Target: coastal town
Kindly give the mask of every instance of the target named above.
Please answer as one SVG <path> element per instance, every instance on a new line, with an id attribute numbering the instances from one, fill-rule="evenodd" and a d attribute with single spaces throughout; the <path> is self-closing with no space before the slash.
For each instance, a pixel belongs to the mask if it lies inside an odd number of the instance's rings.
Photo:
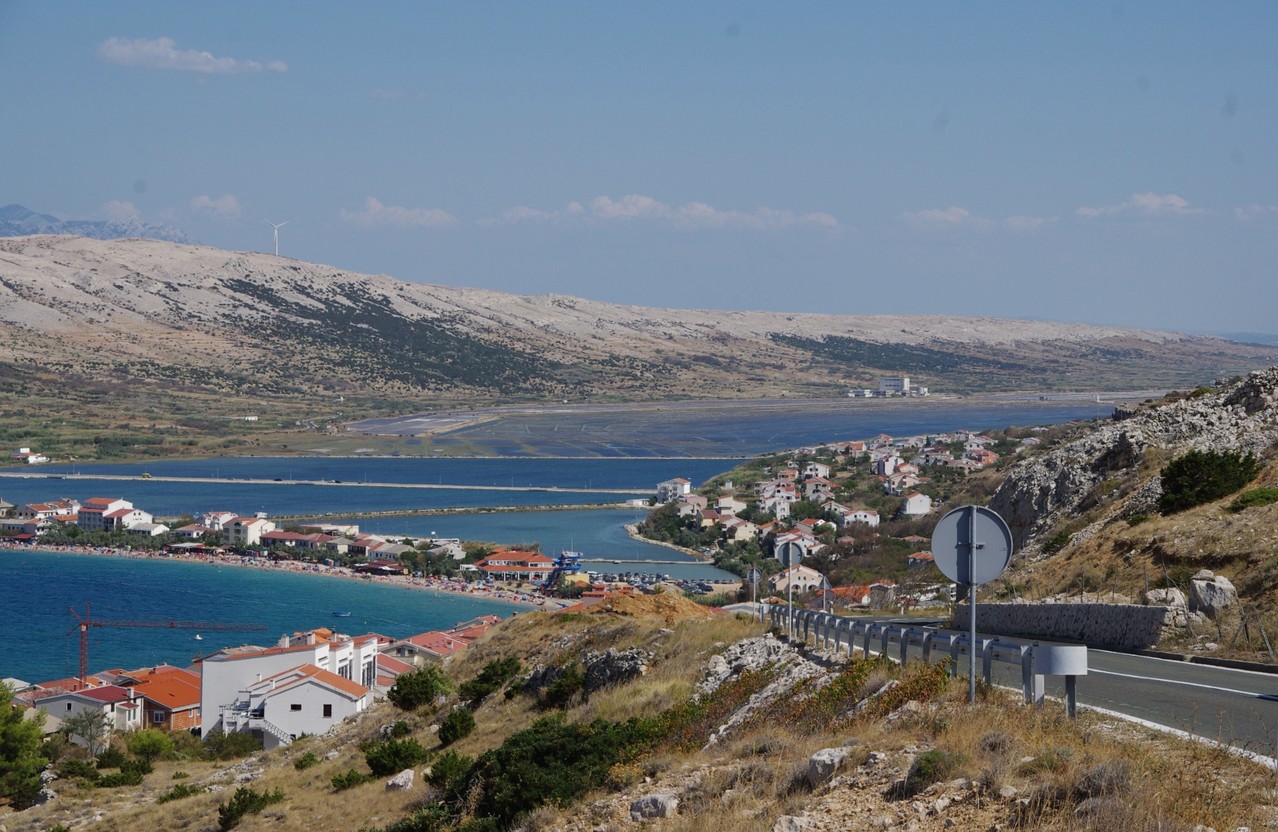
<path id="1" fill-rule="evenodd" d="M 702 581 L 668 581 L 659 574 L 606 575 L 582 568 L 579 553 L 544 554 L 538 551 L 450 539 L 368 534 L 352 523 L 300 522 L 280 525 L 264 514 L 211 509 L 171 527 L 123 497 L 60 498 L 15 506 L 0 499 L 0 531 L 9 547 L 202 560 L 241 567 L 296 570 L 483 596 L 554 609 L 583 610 L 623 594 L 681 592 L 710 606 L 766 597 L 773 602 L 852 611 L 950 603 L 949 588 L 934 570 L 925 535 L 884 535 L 913 529 L 944 503 L 945 484 L 962 479 L 1040 442 L 1039 432 L 958 432 L 837 442 L 807 446 L 758 459 L 698 487 L 682 476 L 657 483 L 649 503 L 653 513 L 631 533 L 685 549 L 742 575 L 741 583 L 715 586 Z M 374 632 L 351 636 L 326 627 L 295 633 L 268 645 L 219 648 L 190 665 L 90 670 L 83 654 L 78 676 L 40 681 L 5 679 L 32 716 L 43 715 L 46 735 L 98 713 L 108 733 L 153 727 L 168 730 L 246 732 L 271 749 L 300 735 L 322 733 L 385 694 L 399 676 L 462 651 L 501 619 L 487 614 L 446 628 L 397 639 Z M 877 546 L 896 561 L 862 557 Z M 842 568 L 854 561 L 863 565 L 859 572 Z M 866 564 L 884 574 L 865 574 Z"/>

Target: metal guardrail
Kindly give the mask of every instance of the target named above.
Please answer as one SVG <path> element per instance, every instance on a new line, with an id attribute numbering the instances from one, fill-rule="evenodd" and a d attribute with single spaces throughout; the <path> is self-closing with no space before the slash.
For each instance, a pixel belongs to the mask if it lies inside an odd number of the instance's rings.
<path id="1" fill-rule="evenodd" d="M 938 653 L 951 659 L 951 673 L 957 675 L 961 656 L 970 656 L 973 648 L 969 634 L 962 631 L 861 620 L 818 611 L 763 604 L 773 627 L 791 633 L 792 637 L 814 642 L 825 648 L 859 650 L 865 656 L 878 654 L 906 664 L 911 648 L 919 648 L 923 662 L 931 662 Z M 1045 677 L 1064 676 L 1066 709 L 1070 719 L 1075 718 L 1077 699 L 1076 693 L 1077 677 L 1087 674 L 1087 646 L 999 636 L 984 637 L 978 634 L 975 650 L 981 663 L 983 680 L 990 684 L 993 662 L 1020 665 L 1023 694 L 1026 702 L 1041 707 L 1045 697 Z"/>

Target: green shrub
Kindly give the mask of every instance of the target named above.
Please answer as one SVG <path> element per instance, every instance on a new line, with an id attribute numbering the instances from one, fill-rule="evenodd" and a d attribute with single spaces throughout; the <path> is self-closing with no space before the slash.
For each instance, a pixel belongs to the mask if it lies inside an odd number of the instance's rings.
<path id="1" fill-rule="evenodd" d="M 176 780 L 188 778 L 190 776 L 188 772 L 182 771 L 177 771 L 172 774 L 172 779 Z"/>
<path id="2" fill-rule="evenodd" d="M 478 817 L 491 819 L 501 828 L 509 828 L 521 815 L 545 803 L 566 806 L 589 791 L 603 786 L 610 769 L 651 739 L 651 733 L 644 730 L 638 720 L 619 723 L 599 719 L 587 724 L 569 724 L 558 715 L 540 718 L 528 728 L 511 735 L 500 747 L 486 752 L 477 759 L 470 772 L 470 780 L 478 784 L 479 793 L 474 814 Z"/>
<path id="3" fill-rule="evenodd" d="M 470 773 L 475 760 L 449 749 L 434 760 L 429 774 L 426 779 L 429 784 L 439 790 L 442 801 L 448 806 L 457 807 L 463 803 L 470 784 Z"/>
<path id="4" fill-rule="evenodd" d="M 1268 487 L 1246 490 L 1228 505 L 1228 510 L 1234 513 L 1238 513 L 1248 508 L 1258 507 L 1272 504 L 1278 502 L 1278 488 Z"/>
<path id="5" fill-rule="evenodd" d="M 454 828 L 454 819 L 451 813 L 444 807 L 437 805 L 422 807 L 411 815 L 389 825 L 385 827 L 384 832 L 451 832 Z"/>
<path id="6" fill-rule="evenodd" d="M 331 781 L 332 786 L 335 792 L 343 791 L 363 784 L 371 781 L 373 777 L 353 769 L 332 776 Z"/>
<path id="7" fill-rule="evenodd" d="M 120 768 L 127 758 L 124 752 L 113 746 L 111 746 L 102 751 L 98 756 L 96 761 L 96 765 L 99 770 L 115 768 Z"/>
<path id="8" fill-rule="evenodd" d="M 475 728 L 476 724 L 474 714 L 467 708 L 458 708 L 449 713 L 441 723 L 438 733 L 438 737 L 441 745 L 447 746 L 469 735 Z"/>
<path id="9" fill-rule="evenodd" d="M 429 752 L 414 739 L 398 739 L 386 741 L 369 743 L 365 749 L 365 759 L 374 777 L 394 774 L 423 762 L 429 758 Z"/>
<path id="10" fill-rule="evenodd" d="M 227 803 L 220 804 L 218 809 L 219 829 L 225 832 L 237 825 L 246 814 L 258 814 L 269 805 L 284 801 L 284 793 L 278 789 L 267 792 L 260 792 L 248 787 L 239 787 Z"/>
<path id="11" fill-rule="evenodd" d="M 241 758 L 262 750 L 262 745 L 251 734 L 238 732 L 228 734 L 221 731 L 212 731 L 205 738 L 202 751 L 207 758 L 215 760 L 225 760 Z"/>
<path id="12" fill-rule="evenodd" d="M 396 706 L 403 710 L 415 710 L 431 703 L 438 697 L 452 690 L 451 682 L 437 665 L 427 665 L 419 670 L 399 676 L 387 695 L 389 700 Z"/>
<path id="13" fill-rule="evenodd" d="M 390 731 L 390 737 L 395 739 L 407 736 L 413 731 L 408 721 L 400 720 L 392 724 Z"/>
<path id="14" fill-rule="evenodd" d="M 459 695 L 462 700 L 471 703 L 472 708 L 477 707 L 480 702 L 514 678 L 521 671 L 521 664 L 517 656 L 489 661 L 477 677 L 461 685 L 459 689 Z"/>
<path id="15" fill-rule="evenodd" d="M 79 778 L 94 782 L 99 778 L 99 772 L 93 762 L 86 760 L 73 758 L 62 761 L 58 766 L 57 772 L 61 778 Z"/>
<path id="16" fill-rule="evenodd" d="M 1258 474 L 1263 465 L 1251 454 L 1242 454 L 1237 451 L 1200 451 L 1194 450 L 1172 460 L 1162 471 L 1162 495 L 1159 502 L 1159 510 L 1164 516 L 1222 498 L 1242 488 Z"/>
<path id="17" fill-rule="evenodd" d="M 568 706 L 581 692 L 584 686 L 585 675 L 584 666 L 579 662 L 573 662 L 565 666 L 561 676 L 541 692 L 539 703 L 542 708 L 562 708 Z"/>
<path id="18" fill-rule="evenodd" d="M 102 775 L 96 781 L 97 786 L 103 788 L 115 788 L 125 786 L 136 786 L 142 784 L 144 777 L 141 771 L 133 770 L 126 771 L 122 770 L 110 774 Z"/>
<path id="19" fill-rule="evenodd" d="M 313 752 L 309 751 L 294 761 L 294 768 L 299 771 L 304 770 L 319 764 L 322 760 Z"/>
<path id="20" fill-rule="evenodd" d="M 902 785 L 904 796 L 908 797 L 916 795 L 930 785 L 949 778 L 964 761 L 964 757 L 955 752 L 938 749 L 932 749 L 917 756 L 910 768 Z"/>
<path id="21" fill-rule="evenodd" d="M 1043 553 L 1049 555 L 1054 554 L 1060 551 L 1069 544 L 1073 537 L 1073 531 L 1066 529 L 1058 532 L 1049 538 L 1042 544 L 1041 549 Z"/>
<path id="22" fill-rule="evenodd" d="M 152 728 L 136 732 L 129 735 L 127 742 L 129 753 L 137 757 L 151 761 L 170 754 L 175 750 L 174 742 L 167 732 Z"/>
<path id="23" fill-rule="evenodd" d="M 169 790 L 159 796 L 156 800 L 157 804 L 161 804 L 203 793 L 205 789 L 201 787 L 186 783 L 182 783 L 174 786 Z"/>
<path id="24" fill-rule="evenodd" d="M 145 758 L 128 758 L 120 765 L 120 771 L 126 773 L 137 773 L 141 775 L 147 775 L 153 772 L 154 766 L 150 760 Z"/>

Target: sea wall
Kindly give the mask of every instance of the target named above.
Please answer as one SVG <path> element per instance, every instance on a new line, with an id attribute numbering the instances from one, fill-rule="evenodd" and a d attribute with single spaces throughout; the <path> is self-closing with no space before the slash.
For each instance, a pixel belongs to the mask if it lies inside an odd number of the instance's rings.
<path id="1" fill-rule="evenodd" d="M 1028 603 L 992 604 L 979 603 L 977 614 L 977 628 L 980 633 L 1085 643 L 1090 646 L 1123 649 L 1139 649 L 1153 646 L 1160 638 L 1168 612 L 1166 607 L 1123 604 L 1081 603 L 1072 604 Z M 959 605 L 955 610 L 954 628 L 966 630 L 969 626 L 968 605 Z"/>

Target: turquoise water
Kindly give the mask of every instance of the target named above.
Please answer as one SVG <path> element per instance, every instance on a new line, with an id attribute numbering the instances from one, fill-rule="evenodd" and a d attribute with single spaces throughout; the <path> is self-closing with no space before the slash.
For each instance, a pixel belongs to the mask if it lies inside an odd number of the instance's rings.
<path id="1" fill-rule="evenodd" d="M 0 632 L 10 646 L 0 664 L 0 677 L 14 677 L 32 682 L 77 675 L 79 641 L 70 607 L 83 614 L 86 601 L 91 603 L 93 619 L 156 622 L 179 620 L 264 625 L 262 632 L 197 631 L 157 628 L 91 627 L 90 669 L 133 668 L 164 662 L 185 666 L 198 654 L 237 644 L 273 644 L 283 633 L 328 626 L 354 635 L 373 632 L 398 637 L 445 627 L 481 614 L 509 615 L 526 607 L 479 598 L 430 592 L 343 578 L 167 560 L 0 550 L 0 608 L 5 611 Z M 334 618 L 335 610 L 350 610 L 350 618 Z"/>

